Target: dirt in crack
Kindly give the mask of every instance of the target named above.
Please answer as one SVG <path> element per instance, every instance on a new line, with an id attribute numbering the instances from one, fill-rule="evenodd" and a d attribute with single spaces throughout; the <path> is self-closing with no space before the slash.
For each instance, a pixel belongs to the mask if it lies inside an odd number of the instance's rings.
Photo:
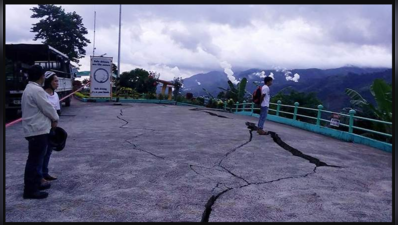
<path id="1" fill-rule="evenodd" d="M 343 168 L 339 166 L 329 165 L 324 162 L 323 162 L 316 158 L 305 154 L 298 150 L 292 147 L 286 143 L 280 138 L 278 134 L 272 131 L 269 131 L 269 136 L 270 134 L 274 142 L 284 149 L 288 151 L 293 155 L 307 160 L 311 163 L 316 165 L 316 166 L 314 170 L 315 173 L 316 168 L 324 166 L 324 167 L 328 167 Z M 256 130 L 258 129 L 256 125 L 254 123 L 246 122 L 247 128 L 251 131 Z"/>

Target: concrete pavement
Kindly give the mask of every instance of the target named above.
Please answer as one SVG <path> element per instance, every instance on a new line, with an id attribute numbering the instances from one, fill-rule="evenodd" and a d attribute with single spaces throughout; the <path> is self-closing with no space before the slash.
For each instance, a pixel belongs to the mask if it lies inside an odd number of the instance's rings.
<path id="1" fill-rule="evenodd" d="M 47 200 L 26 200 L 22 199 L 24 166 L 27 158 L 27 141 L 23 138 L 21 123 L 6 130 L 6 221 L 68 221 L 77 222 L 108 221 L 112 222 L 149 221 L 239 221 L 320 221 L 392 221 L 392 154 L 365 146 L 344 142 L 277 123 L 266 122 L 266 129 L 276 132 L 284 143 L 327 164 L 341 167 L 317 167 L 305 159 L 294 155 L 280 146 L 269 136 L 260 136 L 254 132 L 251 140 L 245 121 L 257 122 L 255 118 L 208 110 L 195 110 L 191 107 L 149 104 L 124 104 L 118 107 L 112 103 L 84 103 L 73 101 L 72 106 L 64 109 L 59 125 L 67 131 L 69 136 L 65 150 L 53 153 L 50 163 L 50 173 L 60 178 L 53 182 Z"/>

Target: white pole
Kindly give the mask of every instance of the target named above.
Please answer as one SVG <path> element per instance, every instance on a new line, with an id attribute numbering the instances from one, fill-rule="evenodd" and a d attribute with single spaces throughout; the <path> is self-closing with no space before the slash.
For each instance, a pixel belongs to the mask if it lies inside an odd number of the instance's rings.
<path id="1" fill-rule="evenodd" d="M 93 58 L 95 55 L 95 34 L 96 20 L 96 10 L 94 13 L 94 34 L 93 49 Z"/>
<path id="2" fill-rule="evenodd" d="M 120 53 L 121 37 L 121 19 L 122 9 L 122 5 L 120 5 L 119 21 L 119 37 L 118 52 L 118 65 L 117 78 L 119 78 L 120 72 Z"/>

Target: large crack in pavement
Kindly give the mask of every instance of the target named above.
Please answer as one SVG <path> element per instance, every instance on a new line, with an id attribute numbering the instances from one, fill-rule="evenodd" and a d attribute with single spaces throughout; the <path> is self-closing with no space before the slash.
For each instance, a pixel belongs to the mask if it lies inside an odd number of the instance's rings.
<path id="1" fill-rule="evenodd" d="M 218 115 L 218 114 L 212 112 L 206 111 L 202 110 L 204 111 L 203 112 L 210 114 L 209 115 L 218 117 L 223 118 L 227 118 L 230 119 L 227 117 L 222 115 Z M 190 110 L 195 111 L 202 111 L 201 109 L 195 108 L 194 109 L 190 109 Z"/>
<path id="2" fill-rule="evenodd" d="M 293 155 L 307 160 L 311 163 L 315 165 L 314 170 L 310 173 L 305 174 L 303 175 L 286 177 L 273 180 L 269 181 L 258 182 L 252 183 L 248 181 L 242 177 L 235 174 L 223 166 L 221 164 L 224 159 L 230 154 L 234 152 L 241 147 L 249 143 L 252 139 L 252 132 L 258 129 L 257 128 L 254 123 L 247 122 L 246 124 L 249 130 L 250 134 L 250 140 L 228 152 L 224 158 L 220 160 L 218 166 L 222 168 L 228 172 L 235 177 L 240 179 L 246 182 L 246 184 L 238 187 L 239 188 L 233 188 L 229 187 L 216 195 L 212 195 L 205 205 L 205 209 L 203 213 L 201 222 L 208 222 L 212 211 L 212 208 L 218 198 L 229 191 L 235 189 L 240 189 L 252 185 L 261 185 L 276 182 L 283 180 L 291 179 L 304 178 L 312 174 L 316 173 L 317 167 L 328 167 L 343 168 L 339 166 L 329 165 L 325 163 L 314 157 L 307 155 L 285 143 L 278 135 L 277 133 L 270 131 L 269 133 L 276 144 L 277 144 L 284 149 L 288 151 Z M 214 191 L 218 187 L 219 183 L 211 190 Z"/>
<path id="3" fill-rule="evenodd" d="M 270 131 L 270 134 L 275 143 L 277 143 L 279 146 L 288 151 L 293 155 L 307 160 L 311 163 L 316 165 L 315 169 L 314 170 L 318 167 L 329 167 L 342 168 L 339 166 L 329 165 L 316 158 L 309 155 L 307 155 L 296 149 L 287 144 L 283 141 L 282 140 L 277 133 Z"/>
<path id="4" fill-rule="evenodd" d="M 244 185 L 240 186 L 236 188 L 226 187 L 228 188 L 224 190 L 216 195 L 212 195 L 205 205 L 205 209 L 202 215 L 202 219 L 201 222 L 209 222 L 209 220 L 212 210 L 212 208 L 218 198 L 222 195 L 226 193 L 231 190 L 236 189 L 236 190 L 239 189 L 250 186 L 251 185 L 261 185 L 276 182 L 283 180 L 289 179 L 302 178 L 306 177 L 311 174 L 314 174 L 315 172 L 314 170 L 313 172 L 302 175 L 290 177 L 281 178 L 274 180 L 261 182 L 253 183 L 248 183 Z M 218 182 L 215 188 L 214 187 L 212 191 L 219 186 Z"/>
<path id="5" fill-rule="evenodd" d="M 248 131 L 250 132 L 250 137 L 249 141 L 246 142 L 238 146 L 225 154 L 225 156 L 219 161 L 218 165 L 220 166 L 223 160 L 227 158 L 228 156 L 229 155 L 237 150 L 242 147 L 246 145 L 250 142 L 252 141 L 252 131 Z"/>
<path id="6" fill-rule="evenodd" d="M 269 136 L 270 134 L 274 142 L 284 149 L 290 152 L 292 155 L 305 159 L 311 163 L 316 165 L 316 167 L 322 167 L 322 166 L 326 167 L 343 168 L 339 166 L 329 165 L 316 158 L 309 155 L 305 154 L 289 145 L 282 140 L 276 132 L 270 131 L 269 132 Z M 254 123 L 246 122 L 246 124 L 249 130 L 253 131 L 258 129 Z"/>
<path id="7" fill-rule="evenodd" d="M 246 124 L 249 130 L 250 136 L 249 140 L 227 152 L 224 156 L 218 163 L 218 164 L 210 168 L 199 165 L 195 165 L 189 164 L 189 168 L 196 174 L 217 183 L 215 187 L 210 191 L 212 192 L 216 189 L 221 185 L 222 185 L 226 188 L 214 196 L 214 193 L 206 203 L 204 213 L 203 211 L 201 222 L 209 222 L 210 216 L 213 209 L 212 208 L 218 199 L 224 194 L 230 191 L 235 189 L 235 190 L 250 186 L 251 185 L 262 185 L 270 183 L 277 182 L 283 180 L 291 179 L 304 178 L 312 174 L 316 173 L 317 167 L 328 167 L 343 168 L 339 166 L 329 165 L 314 157 L 305 154 L 289 145 L 282 140 L 276 132 L 270 131 L 269 133 L 276 144 L 293 155 L 305 159 L 316 166 L 311 173 L 309 173 L 302 175 L 279 178 L 271 181 L 250 182 L 243 177 L 238 175 L 222 165 L 222 162 L 231 154 L 235 152 L 252 141 L 253 136 L 252 132 L 257 130 L 256 124 L 248 122 Z M 202 167 L 213 171 L 215 167 L 219 167 L 232 176 L 236 178 L 245 182 L 245 184 L 238 187 L 229 187 L 226 183 L 207 177 L 200 173 L 196 171 L 193 167 Z M 128 140 L 126 142 L 133 146 L 133 149 L 141 151 L 160 159 L 174 162 L 175 161 L 157 155 L 145 150 L 138 148 L 135 144 Z M 203 111 L 213 116 L 224 118 L 229 118 L 227 117 L 218 115 L 211 112 Z M 118 119 L 122 120 L 126 123 L 119 128 L 124 128 L 129 122 L 117 116 Z M 145 133 L 134 136 L 133 138 L 136 138 L 145 134 Z M 120 116 L 123 116 L 123 111 L 121 108 L 120 112 Z M 143 129 L 146 130 L 150 130 L 153 132 L 156 130 L 152 129 Z M 141 129 L 139 128 L 131 128 L 134 129 Z M 197 109 L 190 109 L 193 110 L 199 110 Z"/>
<path id="8" fill-rule="evenodd" d="M 211 112 L 205 111 L 203 111 L 213 116 L 216 116 L 222 118 L 228 118 L 228 117 L 221 115 L 216 114 Z"/>
<path id="9" fill-rule="evenodd" d="M 225 190 L 216 195 L 217 196 L 212 195 L 208 201 L 205 206 L 205 211 L 203 212 L 201 222 L 208 222 L 209 220 L 212 209 L 212 207 L 218 198 L 223 194 L 233 189 L 234 188 L 229 188 Z"/>

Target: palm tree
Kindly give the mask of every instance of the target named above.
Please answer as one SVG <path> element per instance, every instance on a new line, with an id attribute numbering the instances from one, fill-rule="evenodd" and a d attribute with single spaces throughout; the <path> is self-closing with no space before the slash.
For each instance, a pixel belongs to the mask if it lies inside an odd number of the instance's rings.
<path id="1" fill-rule="evenodd" d="M 353 108 L 357 110 L 361 116 L 371 118 L 377 119 L 390 122 L 392 121 L 392 85 L 387 83 L 383 80 L 379 79 L 375 79 L 373 83 L 370 88 L 371 93 L 374 97 L 377 103 L 377 107 L 367 101 L 357 92 L 351 89 L 347 88 L 346 93 L 351 99 L 350 103 L 351 103 Z M 383 131 L 381 132 L 391 133 L 392 129 L 391 125 L 373 122 L 363 121 L 362 125 L 363 124 L 377 131 Z M 391 141 L 391 138 L 380 137 L 372 133 L 365 133 L 362 135 L 374 138 L 383 140 L 388 142 Z"/>
<path id="2" fill-rule="evenodd" d="M 377 103 L 377 107 L 367 101 L 357 92 L 351 89 L 347 88 L 346 93 L 351 99 L 350 103 L 355 107 L 361 111 L 366 114 L 370 114 L 371 117 L 375 117 L 378 119 L 391 122 L 392 120 L 392 85 L 387 83 L 383 80 L 379 79 L 375 79 L 373 83 L 370 88 L 371 93 L 374 97 Z"/>

